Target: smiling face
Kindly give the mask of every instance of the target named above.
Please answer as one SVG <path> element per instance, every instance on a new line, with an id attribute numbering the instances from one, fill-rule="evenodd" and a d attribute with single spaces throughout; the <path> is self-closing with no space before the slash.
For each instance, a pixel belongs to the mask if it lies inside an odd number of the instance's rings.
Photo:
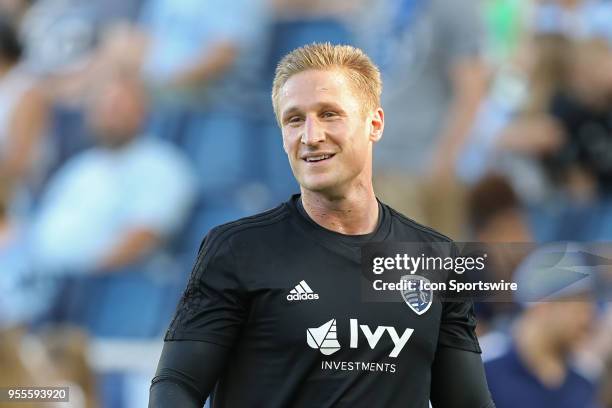
<path id="1" fill-rule="evenodd" d="M 291 76 L 280 90 L 278 108 L 282 131 L 284 148 L 295 176 L 302 189 L 326 194 L 333 197 L 342 196 L 351 188 L 358 186 L 371 187 L 372 167 L 372 145 L 380 139 L 383 129 L 383 111 L 379 108 L 373 111 L 367 110 L 363 99 L 358 97 L 350 80 L 340 68 L 329 70 L 307 70 Z"/>

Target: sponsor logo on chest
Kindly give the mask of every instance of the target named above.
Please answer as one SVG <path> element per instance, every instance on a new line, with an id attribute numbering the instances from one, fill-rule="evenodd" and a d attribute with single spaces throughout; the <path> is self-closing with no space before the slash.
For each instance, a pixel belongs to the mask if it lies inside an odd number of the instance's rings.
<path id="1" fill-rule="evenodd" d="M 394 346 L 389 355 L 392 358 L 397 358 L 415 330 L 407 327 L 400 336 L 394 327 L 390 326 L 378 326 L 373 330 L 367 325 L 359 324 L 357 319 L 350 319 L 350 337 L 349 348 L 354 349 L 359 348 L 359 341 L 361 336 L 365 337 L 369 347 L 373 349 L 377 346 L 382 337 L 386 335 L 390 337 Z M 330 355 L 342 349 L 337 337 L 337 326 L 336 319 L 332 319 L 317 328 L 307 328 L 307 344 L 314 349 L 318 349 L 323 355 Z"/>

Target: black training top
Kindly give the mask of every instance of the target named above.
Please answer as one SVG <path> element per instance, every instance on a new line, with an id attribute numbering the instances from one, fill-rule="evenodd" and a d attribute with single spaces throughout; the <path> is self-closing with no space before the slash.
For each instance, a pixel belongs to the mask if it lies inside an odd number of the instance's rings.
<path id="1" fill-rule="evenodd" d="M 361 288 L 361 245 L 367 242 L 449 242 L 448 238 L 403 216 L 381 203 L 379 225 L 371 235 L 347 236 L 324 229 L 310 219 L 302 207 L 299 196 L 295 196 L 288 202 L 267 212 L 214 228 L 205 239 L 186 290 L 165 338 L 166 341 L 191 340 L 211 343 L 230 349 L 228 360 L 212 395 L 212 407 L 281 407 L 374 406 L 427 408 L 430 395 L 431 369 L 435 356 L 445 347 L 480 353 L 480 348 L 474 332 L 475 322 L 471 301 L 442 303 L 435 297 L 428 311 L 419 316 L 403 302 L 363 302 Z"/>

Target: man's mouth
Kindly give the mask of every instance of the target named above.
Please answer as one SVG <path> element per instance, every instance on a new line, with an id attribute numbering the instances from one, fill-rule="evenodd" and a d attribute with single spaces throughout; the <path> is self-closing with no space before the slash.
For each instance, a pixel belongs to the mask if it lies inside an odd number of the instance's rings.
<path id="1" fill-rule="evenodd" d="M 335 155 L 333 154 L 322 154 L 318 155 L 314 155 L 308 156 L 302 159 L 308 163 L 316 163 L 324 161 L 329 159 L 333 157 Z"/>

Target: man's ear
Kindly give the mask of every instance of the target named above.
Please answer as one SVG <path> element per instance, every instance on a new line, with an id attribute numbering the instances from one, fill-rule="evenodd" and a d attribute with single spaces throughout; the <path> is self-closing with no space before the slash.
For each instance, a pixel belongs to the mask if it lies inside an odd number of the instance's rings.
<path id="1" fill-rule="evenodd" d="M 371 129 L 369 137 L 372 142 L 378 142 L 382 138 L 384 127 L 384 112 L 382 108 L 378 107 L 369 118 L 370 124 L 370 129 Z"/>

